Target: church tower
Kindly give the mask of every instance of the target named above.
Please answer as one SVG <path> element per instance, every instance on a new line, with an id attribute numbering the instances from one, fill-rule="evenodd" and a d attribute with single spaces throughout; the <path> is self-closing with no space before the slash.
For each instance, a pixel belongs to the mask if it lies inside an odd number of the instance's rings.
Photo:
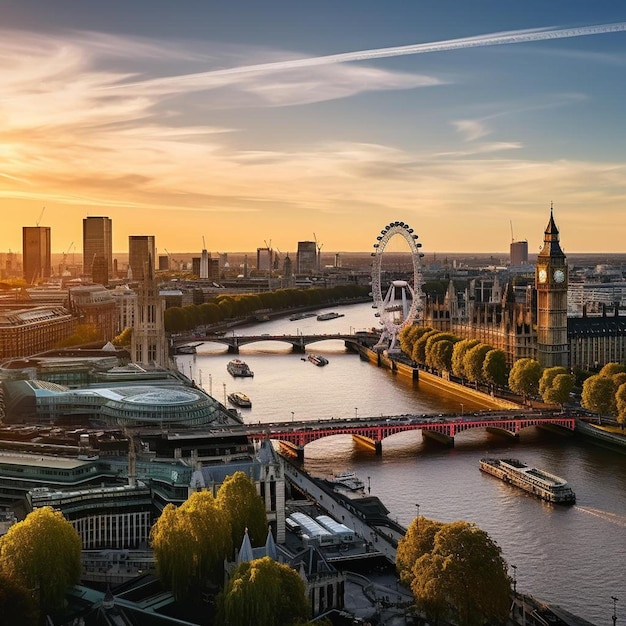
<path id="1" fill-rule="evenodd" d="M 144 268 L 145 273 L 137 291 L 137 295 L 133 329 L 131 340 L 131 357 L 133 362 L 149 366 L 168 367 L 168 352 L 164 321 L 164 300 L 160 296 L 157 283 L 154 274 L 152 258 L 150 254 Z"/>
<path id="2" fill-rule="evenodd" d="M 535 278 L 535 283 L 537 294 L 537 360 L 544 368 L 560 366 L 568 367 L 569 357 L 569 347 L 567 333 L 567 308 L 568 270 L 565 255 L 561 249 L 559 242 L 559 232 L 553 217 L 553 206 L 550 210 L 550 218 L 544 234 L 544 245 L 537 258 Z"/>

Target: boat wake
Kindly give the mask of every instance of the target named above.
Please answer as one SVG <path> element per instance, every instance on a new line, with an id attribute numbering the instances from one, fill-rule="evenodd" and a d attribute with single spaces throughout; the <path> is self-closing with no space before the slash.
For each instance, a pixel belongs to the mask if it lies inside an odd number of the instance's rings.
<path id="1" fill-rule="evenodd" d="M 575 506 L 575 509 L 579 510 L 599 518 L 616 525 L 621 527 L 626 528 L 626 515 L 611 512 L 593 508 L 580 506 Z"/>

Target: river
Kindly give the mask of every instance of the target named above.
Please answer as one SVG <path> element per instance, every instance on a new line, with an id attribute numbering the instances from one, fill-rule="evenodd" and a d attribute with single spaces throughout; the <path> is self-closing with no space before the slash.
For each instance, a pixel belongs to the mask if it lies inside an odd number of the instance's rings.
<path id="1" fill-rule="evenodd" d="M 618 613 L 626 616 L 626 581 L 623 570 L 626 553 L 626 456 L 571 438 L 564 438 L 531 428 L 521 433 L 518 441 L 498 438 L 479 429 L 456 435 L 454 448 L 445 448 L 423 440 L 419 431 L 399 433 L 384 440 L 382 457 L 361 448 L 347 435 L 334 436 L 306 445 L 304 468 L 315 476 L 329 476 L 333 471 L 354 470 L 370 485 L 372 495 L 379 496 L 394 518 L 407 527 L 418 511 L 421 516 L 446 522 L 464 520 L 476 523 L 497 542 L 510 566 L 515 565 L 517 590 L 558 605 L 595 624 L 611 624 L 614 596 L 618 598 Z M 279 342 L 261 342 L 241 347 L 240 356 L 255 373 L 254 378 L 234 379 L 226 372 L 226 364 L 232 357 L 224 345 L 208 342 L 198 347 L 196 355 L 178 355 L 178 368 L 223 403 L 228 392 L 241 391 L 250 396 L 253 408 L 241 410 L 244 421 L 262 422 L 416 413 L 473 411 L 480 407 L 423 388 L 417 383 L 377 367 L 346 351 L 343 342 L 328 340 L 307 347 L 330 360 L 326 367 L 317 367 L 291 351 L 291 345 Z M 480 456 L 512 456 L 566 478 L 576 493 L 578 504 L 568 507 L 551 506 L 478 470 Z M 370 304 L 326 308 L 345 315 L 330 321 L 317 321 L 315 317 L 296 321 L 274 320 L 235 330 L 240 335 L 350 332 L 375 326 L 377 322 Z"/>

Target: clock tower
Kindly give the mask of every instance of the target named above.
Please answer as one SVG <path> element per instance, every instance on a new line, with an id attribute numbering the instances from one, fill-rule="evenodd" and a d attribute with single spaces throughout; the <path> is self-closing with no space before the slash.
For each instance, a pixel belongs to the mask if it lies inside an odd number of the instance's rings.
<path id="1" fill-rule="evenodd" d="M 553 209 L 551 205 L 549 222 L 544 233 L 544 245 L 537 258 L 535 280 L 537 295 L 536 325 L 537 331 L 537 360 L 543 368 L 560 366 L 568 367 L 569 357 L 569 346 L 567 334 L 567 308 L 568 270 L 565 255 L 561 249 L 559 242 L 559 232 L 553 217 Z"/>

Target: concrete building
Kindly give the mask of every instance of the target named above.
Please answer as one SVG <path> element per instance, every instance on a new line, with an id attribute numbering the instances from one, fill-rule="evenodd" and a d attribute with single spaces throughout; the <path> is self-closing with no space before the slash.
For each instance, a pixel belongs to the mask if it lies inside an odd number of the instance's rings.
<path id="1" fill-rule="evenodd" d="M 152 235 L 129 235 L 129 264 L 132 274 L 132 281 L 143 281 L 146 274 L 146 266 L 150 265 L 152 270 L 156 255 L 155 237 Z"/>
<path id="2" fill-rule="evenodd" d="M 310 275 L 318 273 L 318 253 L 316 241 L 300 241 L 298 243 L 296 259 L 296 274 L 303 275 Z"/>
<path id="3" fill-rule="evenodd" d="M 50 227 L 37 226 L 33 227 L 24 226 L 22 230 L 23 238 L 23 275 L 26 282 L 30 284 L 35 284 L 39 282 L 43 282 L 51 276 L 52 267 L 51 264 L 51 231 Z"/>
<path id="4" fill-rule="evenodd" d="M 510 266 L 517 267 L 521 266 L 528 265 L 528 241 L 513 241 L 510 245 Z"/>
<path id="5" fill-rule="evenodd" d="M 101 282 L 101 284 L 107 284 L 102 282 L 102 275 L 106 272 L 107 278 L 113 275 L 112 226 L 112 221 L 109 217 L 97 216 L 89 216 L 83 219 L 83 274 L 93 277 L 93 272 L 94 262 L 98 259 L 96 266 L 96 271 L 98 280 L 93 282 Z"/>
<path id="6" fill-rule="evenodd" d="M 111 341 L 117 334 L 117 317 L 116 302 L 111 291 L 100 285 L 86 285 L 69 288 L 69 306 L 79 325 L 90 326 L 101 334 L 103 342 Z"/>

